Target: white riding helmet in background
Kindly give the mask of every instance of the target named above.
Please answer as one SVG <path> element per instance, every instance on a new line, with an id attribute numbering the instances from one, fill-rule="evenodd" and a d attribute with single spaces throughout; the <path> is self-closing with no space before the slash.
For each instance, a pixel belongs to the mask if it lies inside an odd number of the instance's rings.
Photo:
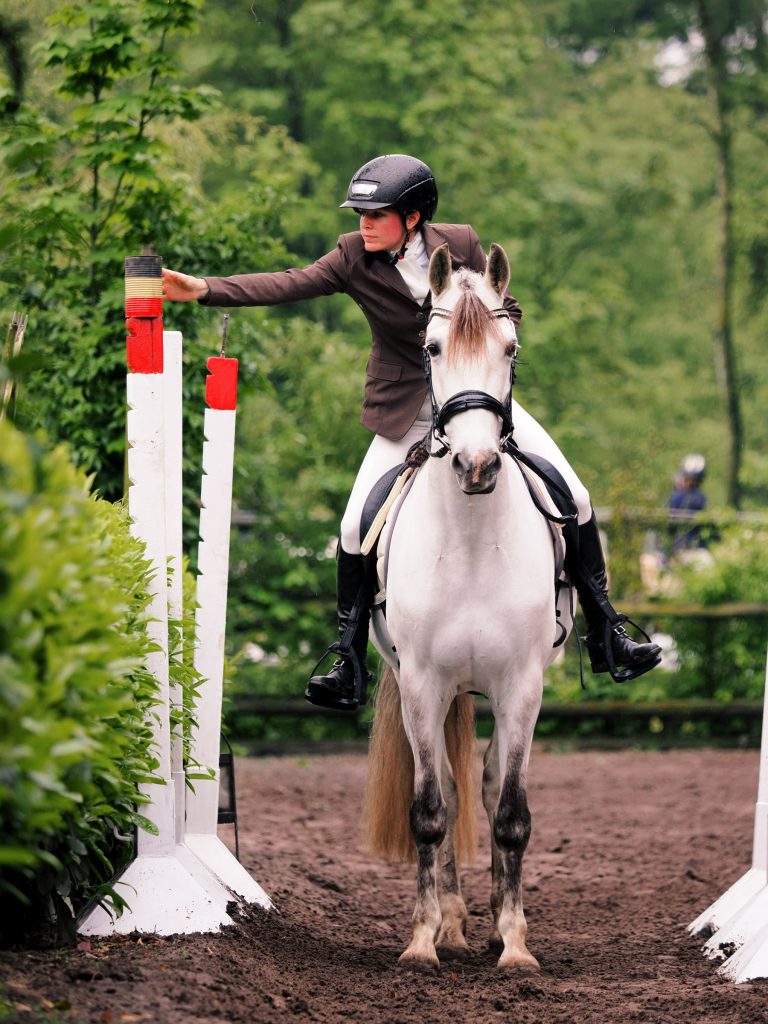
<path id="1" fill-rule="evenodd" d="M 683 459 L 680 466 L 680 475 L 687 477 L 699 482 L 703 479 L 706 473 L 706 460 L 703 455 L 695 453 L 689 453 Z"/>

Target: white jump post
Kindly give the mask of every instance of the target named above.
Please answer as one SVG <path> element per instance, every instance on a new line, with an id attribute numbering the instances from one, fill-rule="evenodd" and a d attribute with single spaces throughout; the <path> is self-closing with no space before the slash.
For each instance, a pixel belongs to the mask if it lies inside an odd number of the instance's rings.
<path id="1" fill-rule="evenodd" d="M 183 614 L 183 424 L 183 341 L 181 333 L 176 331 L 163 331 L 163 391 L 165 446 L 165 547 L 168 575 L 168 616 L 178 622 Z M 224 909 L 233 898 L 233 894 L 195 858 L 184 843 L 187 790 L 183 759 L 183 736 L 171 727 L 170 766 L 175 804 L 175 856 L 210 897 Z M 181 710 L 183 696 L 180 685 L 172 684 L 169 689 L 169 708 Z"/>
<path id="2" fill-rule="evenodd" d="M 718 969 L 720 973 L 737 983 L 768 977 L 768 662 L 767 658 L 757 802 L 755 810 L 751 867 L 717 900 L 689 925 L 688 931 L 695 936 L 708 936 L 702 951 L 711 958 L 726 958 Z"/>
<path id="3" fill-rule="evenodd" d="M 150 632 L 159 649 L 148 656 L 148 667 L 157 681 L 160 701 L 152 714 L 154 749 L 159 762 L 156 773 L 159 783 L 142 785 L 141 791 L 149 800 L 140 810 L 157 828 L 156 836 L 140 829 L 137 838 L 137 856 L 113 884 L 129 905 L 119 918 L 104 907 L 97 907 L 80 923 L 79 932 L 90 935 L 138 932 L 165 934 L 215 931 L 232 921 L 225 909 L 230 894 L 177 844 L 177 795 L 172 772 L 168 654 L 168 615 L 166 510 L 166 399 L 162 323 L 161 260 L 156 255 L 126 258 L 127 393 L 128 405 L 128 502 L 132 534 L 144 543 L 153 568 Z M 192 861 L 192 872 L 182 861 Z"/>
<path id="4" fill-rule="evenodd" d="M 182 336 L 180 332 L 163 331 L 163 394 L 165 437 L 165 490 L 166 512 L 165 522 L 166 554 L 168 565 L 168 616 L 178 622 L 183 616 L 183 539 L 182 520 L 183 498 L 183 463 Z M 183 739 L 171 729 L 171 773 L 175 795 L 176 843 L 183 843 L 185 808 L 185 778 L 183 760 Z M 182 704 L 182 693 L 177 683 L 170 686 L 170 707 L 177 708 Z"/>
<path id="5" fill-rule="evenodd" d="M 195 667 L 202 677 L 196 714 L 197 726 L 192 731 L 190 753 L 195 762 L 215 768 L 215 779 L 195 779 L 193 792 L 187 792 L 185 844 L 219 880 L 243 899 L 267 909 L 272 905 L 268 896 L 218 837 L 219 767 L 223 687 L 223 677 L 235 432 L 238 360 L 224 356 L 222 347 L 222 355 L 208 360 L 204 425 L 203 468 L 198 556 Z"/>

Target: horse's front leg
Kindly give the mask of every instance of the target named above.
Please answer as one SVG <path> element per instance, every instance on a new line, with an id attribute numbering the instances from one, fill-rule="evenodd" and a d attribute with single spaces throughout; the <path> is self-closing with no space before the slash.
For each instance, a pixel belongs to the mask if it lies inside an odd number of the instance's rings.
<path id="1" fill-rule="evenodd" d="M 522 892 L 522 863 L 531 833 L 531 821 L 526 792 L 526 776 L 532 738 L 539 705 L 517 708 L 511 718 L 507 713 L 497 716 L 497 752 L 500 770 L 500 791 L 492 822 L 492 837 L 494 845 L 494 879 L 492 900 L 496 925 L 495 932 L 504 945 L 497 966 L 509 969 L 538 970 L 539 964 L 526 947 L 527 926 L 523 909 Z"/>
<path id="2" fill-rule="evenodd" d="M 410 824 L 417 851 L 417 897 L 412 919 L 413 925 L 412 941 L 400 957 L 400 962 L 407 966 L 440 967 L 435 944 L 443 921 L 437 891 L 438 856 L 447 831 L 447 807 L 442 795 L 439 774 L 443 756 L 442 730 L 444 715 L 435 707 L 430 708 L 404 688 L 401 675 L 403 722 L 414 754 L 414 798 L 410 812 Z"/>

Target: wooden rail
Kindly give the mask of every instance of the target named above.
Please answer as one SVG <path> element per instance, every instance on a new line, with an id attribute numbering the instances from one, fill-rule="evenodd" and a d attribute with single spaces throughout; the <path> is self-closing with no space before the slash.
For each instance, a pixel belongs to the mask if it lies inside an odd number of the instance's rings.
<path id="1" fill-rule="evenodd" d="M 768 512 L 757 510 L 737 511 L 725 509 L 707 509 L 702 511 L 672 510 L 665 508 L 648 508 L 630 507 L 619 509 L 602 506 L 595 508 L 596 517 L 601 525 L 610 525 L 614 516 L 644 526 L 667 526 L 679 523 L 690 523 L 703 526 L 720 527 L 736 523 L 745 524 L 768 525 Z M 232 515 L 232 525 L 236 527 L 249 527 L 260 521 L 260 515 L 253 510 L 241 509 L 234 509 Z"/>
<path id="2" fill-rule="evenodd" d="M 679 618 L 721 619 L 735 617 L 745 617 L 768 618 L 768 603 L 754 602 L 733 602 L 716 605 L 704 605 L 692 603 L 663 600 L 631 600 L 623 599 L 617 602 L 623 612 L 631 617 L 646 619 Z"/>
<path id="3" fill-rule="evenodd" d="M 617 700 L 609 701 L 586 700 L 570 702 L 544 702 L 539 717 L 540 721 L 580 720 L 593 718 L 646 719 L 657 718 L 670 721 L 728 720 L 737 718 L 760 719 L 763 712 L 763 701 L 720 702 L 703 700 L 691 701 L 680 700 L 641 703 Z M 234 724 L 238 715 L 252 715 L 265 718 L 280 717 L 298 718 L 324 716 L 349 718 L 350 714 L 317 707 L 300 700 L 271 698 L 237 698 L 231 705 L 235 717 L 230 716 L 230 725 Z M 480 719 L 492 718 L 491 710 L 486 701 L 477 700 L 477 714 Z"/>

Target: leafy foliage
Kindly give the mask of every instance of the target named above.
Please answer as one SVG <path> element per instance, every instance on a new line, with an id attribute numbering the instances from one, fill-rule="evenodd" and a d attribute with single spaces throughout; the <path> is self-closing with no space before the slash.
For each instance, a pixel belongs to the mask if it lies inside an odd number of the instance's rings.
<path id="1" fill-rule="evenodd" d="M 91 497 L 85 474 L 73 468 L 63 446 L 48 452 L 41 441 L 26 437 L 7 424 L 0 424 L 0 768 L 0 921 L 17 931 L 19 902 L 29 926 L 38 926 L 49 917 L 65 925 L 84 902 L 106 892 L 114 871 L 133 851 L 133 829 L 144 821 L 137 810 L 139 783 L 152 778 L 156 765 L 148 716 L 157 699 L 155 682 L 143 665 L 152 645 L 146 633 L 149 568 L 139 544 L 130 537 L 123 508 Z"/>
<path id="2" fill-rule="evenodd" d="M 761 699 L 765 686 L 766 619 L 734 617 L 723 621 L 685 621 L 676 628 L 675 635 L 682 667 L 695 682 L 695 694 L 726 701 L 737 699 Z M 734 526 L 725 531 L 721 542 L 712 548 L 712 564 L 683 564 L 677 571 L 680 598 L 708 606 L 731 602 L 751 602 L 768 604 L 768 532 L 764 527 Z"/>
<path id="3" fill-rule="evenodd" d="M 56 12 L 41 50 L 44 64 L 58 85 L 48 105 L 20 107 L 2 144 L 5 169 L 0 209 L 7 228 L 0 241 L 3 276 L 0 301 L 30 313 L 27 348 L 37 354 L 45 368 L 31 375 L 19 422 L 27 426 L 43 425 L 53 437 L 67 440 L 78 462 L 95 474 L 100 493 L 113 500 L 123 494 L 124 432 L 123 278 L 123 258 L 150 243 L 172 264 L 194 258 L 216 266 L 232 262 L 234 252 L 247 256 L 254 265 L 286 257 L 282 246 L 269 238 L 276 228 L 280 200 L 270 187 L 253 182 L 237 207 L 226 207 L 219 222 L 212 222 L 192 190 L 175 151 L 182 147 L 162 141 L 163 126 L 173 121 L 188 124 L 198 119 L 213 101 L 214 90 L 179 85 L 172 38 L 190 29 L 198 6 L 191 0 L 170 4 L 160 0 L 146 0 L 130 5 L 106 0 L 93 4 L 68 4 Z M 195 342 L 195 310 L 175 309 L 172 326 L 188 335 L 185 360 L 199 374 L 193 385 L 188 374 L 186 409 L 200 408 L 205 343 Z M 188 413 L 188 466 L 201 446 L 200 416 Z"/>
<path id="4" fill-rule="evenodd" d="M 122 259 L 151 241 L 169 264 L 196 274 L 272 270 L 311 261 L 355 222 L 337 208 L 353 170 L 373 153 L 411 151 L 433 164 L 440 186 L 439 219 L 472 221 L 484 242 L 502 242 L 513 260 L 513 288 L 525 311 L 518 398 L 552 433 L 589 487 L 595 503 L 617 508 L 611 572 L 620 592 L 637 590 L 636 540 L 625 527 L 622 508 L 663 504 L 680 455 L 694 446 L 708 457 L 710 504 L 722 504 L 728 494 L 725 428 L 711 353 L 718 216 L 712 109 L 702 59 L 689 34 L 698 9 L 718 9 L 728 48 L 729 123 L 733 126 L 733 319 L 738 351 L 737 379 L 744 416 L 742 484 L 747 503 L 759 507 L 768 497 L 768 449 L 763 342 L 766 330 L 765 131 L 760 118 L 765 86 L 764 2 L 594 3 L 566 0 L 491 6 L 472 2 L 393 4 L 265 0 L 253 7 L 227 0 L 206 3 L 59 4 L 54 0 L 31 0 L 33 10 L 55 9 L 58 22 L 40 49 L 6 140 L 0 194 L 0 304 L 30 310 L 29 349 L 43 355 L 43 368 L 25 382 L 20 418 L 66 439 L 108 497 L 123 493 Z M 237 651 L 253 640 L 266 654 L 257 662 L 240 661 L 236 685 L 251 692 L 296 694 L 333 628 L 333 537 L 366 437 L 354 423 L 360 400 L 368 333 L 358 311 L 341 296 L 300 306 L 233 313 L 230 352 L 241 359 L 235 498 L 252 520 L 232 541 L 230 646 Z M 195 518 L 201 426 L 203 354 L 215 349 L 218 315 L 195 305 L 166 309 L 167 326 L 184 331 L 188 538 Z M 660 70 L 673 41 L 685 43 L 692 67 L 675 82 Z"/>

